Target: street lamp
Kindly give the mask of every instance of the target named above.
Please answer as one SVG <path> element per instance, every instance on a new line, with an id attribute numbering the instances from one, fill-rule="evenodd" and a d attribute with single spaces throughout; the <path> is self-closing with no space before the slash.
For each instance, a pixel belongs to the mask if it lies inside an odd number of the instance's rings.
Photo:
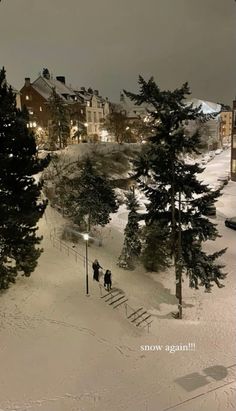
<path id="1" fill-rule="evenodd" d="M 89 235 L 88 233 L 84 233 L 83 235 L 84 241 L 85 239 L 86 251 L 85 265 L 86 269 L 86 294 L 88 297 L 89 293 L 88 278 L 88 245 Z"/>

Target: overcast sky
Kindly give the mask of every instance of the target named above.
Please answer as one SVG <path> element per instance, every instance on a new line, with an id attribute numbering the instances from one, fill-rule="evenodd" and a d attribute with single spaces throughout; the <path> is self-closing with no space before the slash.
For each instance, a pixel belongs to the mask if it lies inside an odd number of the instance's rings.
<path id="1" fill-rule="evenodd" d="M 33 81 L 44 66 L 55 75 L 65 75 L 68 83 L 77 86 L 90 86 L 100 91 L 103 96 L 118 102 L 120 91 L 124 88 L 130 91 L 137 91 L 137 77 L 141 73 L 147 80 L 152 74 L 161 88 L 174 88 L 189 80 L 194 97 L 217 102 L 231 103 L 236 94 L 236 2 L 232 0 L 54 0 L 2 0 L 0 4 L 0 66 L 4 65 L 7 71 L 8 81 L 18 88 L 22 88 L 25 77 L 30 77 Z"/>

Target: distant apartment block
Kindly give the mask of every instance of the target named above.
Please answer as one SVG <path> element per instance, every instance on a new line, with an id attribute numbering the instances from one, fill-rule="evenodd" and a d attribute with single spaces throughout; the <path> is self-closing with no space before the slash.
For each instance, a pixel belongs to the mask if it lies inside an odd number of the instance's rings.
<path id="1" fill-rule="evenodd" d="M 236 100 L 234 100 L 233 103 L 233 110 L 232 125 L 231 144 L 231 179 L 234 181 L 236 181 Z"/>

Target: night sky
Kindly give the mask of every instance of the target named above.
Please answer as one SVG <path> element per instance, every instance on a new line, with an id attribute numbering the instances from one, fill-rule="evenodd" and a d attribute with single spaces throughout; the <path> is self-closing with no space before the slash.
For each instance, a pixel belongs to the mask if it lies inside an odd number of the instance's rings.
<path id="1" fill-rule="evenodd" d="M 46 67 L 55 75 L 65 75 L 69 85 L 91 87 L 99 90 L 103 96 L 118 102 L 120 91 L 124 88 L 131 91 L 137 90 L 137 78 L 139 73 L 147 78 L 153 75 L 161 88 L 174 88 L 189 80 L 194 97 L 217 102 L 231 103 L 236 94 L 236 4 L 234 0 L 64 0 L 2 0 L 0 4 L 0 65 L 6 67 L 9 83 L 18 88 L 22 88 L 25 76 L 35 79 L 42 68 Z"/>

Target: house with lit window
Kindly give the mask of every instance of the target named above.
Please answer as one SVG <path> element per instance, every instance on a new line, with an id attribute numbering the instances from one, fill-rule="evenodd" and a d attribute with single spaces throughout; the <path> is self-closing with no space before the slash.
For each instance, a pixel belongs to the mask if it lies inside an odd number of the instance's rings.
<path id="1" fill-rule="evenodd" d="M 44 128 L 48 128 L 50 121 L 50 113 L 48 108 L 48 104 L 53 88 L 62 100 L 68 107 L 75 106 L 77 103 L 77 98 L 75 92 L 69 87 L 65 83 L 65 76 L 59 76 L 53 79 L 47 70 L 44 74 L 39 76 L 32 84 L 30 78 L 25 78 L 25 83 L 20 91 L 21 95 L 21 106 L 26 107 L 29 113 L 29 127 L 34 129 L 39 127 Z"/>
<path id="2" fill-rule="evenodd" d="M 232 181 L 236 181 L 236 98 L 233 102 L 232 124 L 231 145 L 231 179 Z"/>
<path id="3" fill-rule="evenodd" d="M 230 143 L 231 139 L 232 131 L 232 110 L 229 110 L 223 109 L 220 114 L 220 136 L 222 143 L 223 144 Z"/>
<path id="4" fill-rule="evenodd" d="M 44 69 L 42 74 L 32 83 L 29 77 L 25 78 L 25 83 L 20 91 L 21 95 L 21 105 L 27 107 L 29 114 L 29 121 L 28 126 L 36 131 L 43 129 L 48 129 L 51 121 L 48 106 L 49 100 L 53 89 L 61 98 L 63 102 L 67 107 L 70 114 L 71 132 L 72 136 L 78 127 L 78 119 L 84 118 L 84 127 L 86 128 L 87 134 L 91 138 L 95 136 L 99 140 L 100 132 L 100 127 L 101 121 L 109 112 L 109 104 L 108 99 L 105 99 L 100 96 L 98 90 L 93 90 L 90 88 L 81 87 L 80 89 L 75 89 L 71 86 L 68 86 L 64 76 L 58 76 L 54 79 L 46 68 Z"/>
<path id="5" fill-rule="evenodd" d="M 103 97 L 99 95 L 99 91 L 91 88 L 86 89 L 86 88 L 82 86 L 80 90 L 76 90 L 76 94 L 79 100 L 85 108 L 85 112 L 87 132 L 87 136 L 95 136 L 95 138 L 100 139 L 101 137 L 101 122 L 109 113 L 109 103 L 107 98 L 104 99 Z"/>

